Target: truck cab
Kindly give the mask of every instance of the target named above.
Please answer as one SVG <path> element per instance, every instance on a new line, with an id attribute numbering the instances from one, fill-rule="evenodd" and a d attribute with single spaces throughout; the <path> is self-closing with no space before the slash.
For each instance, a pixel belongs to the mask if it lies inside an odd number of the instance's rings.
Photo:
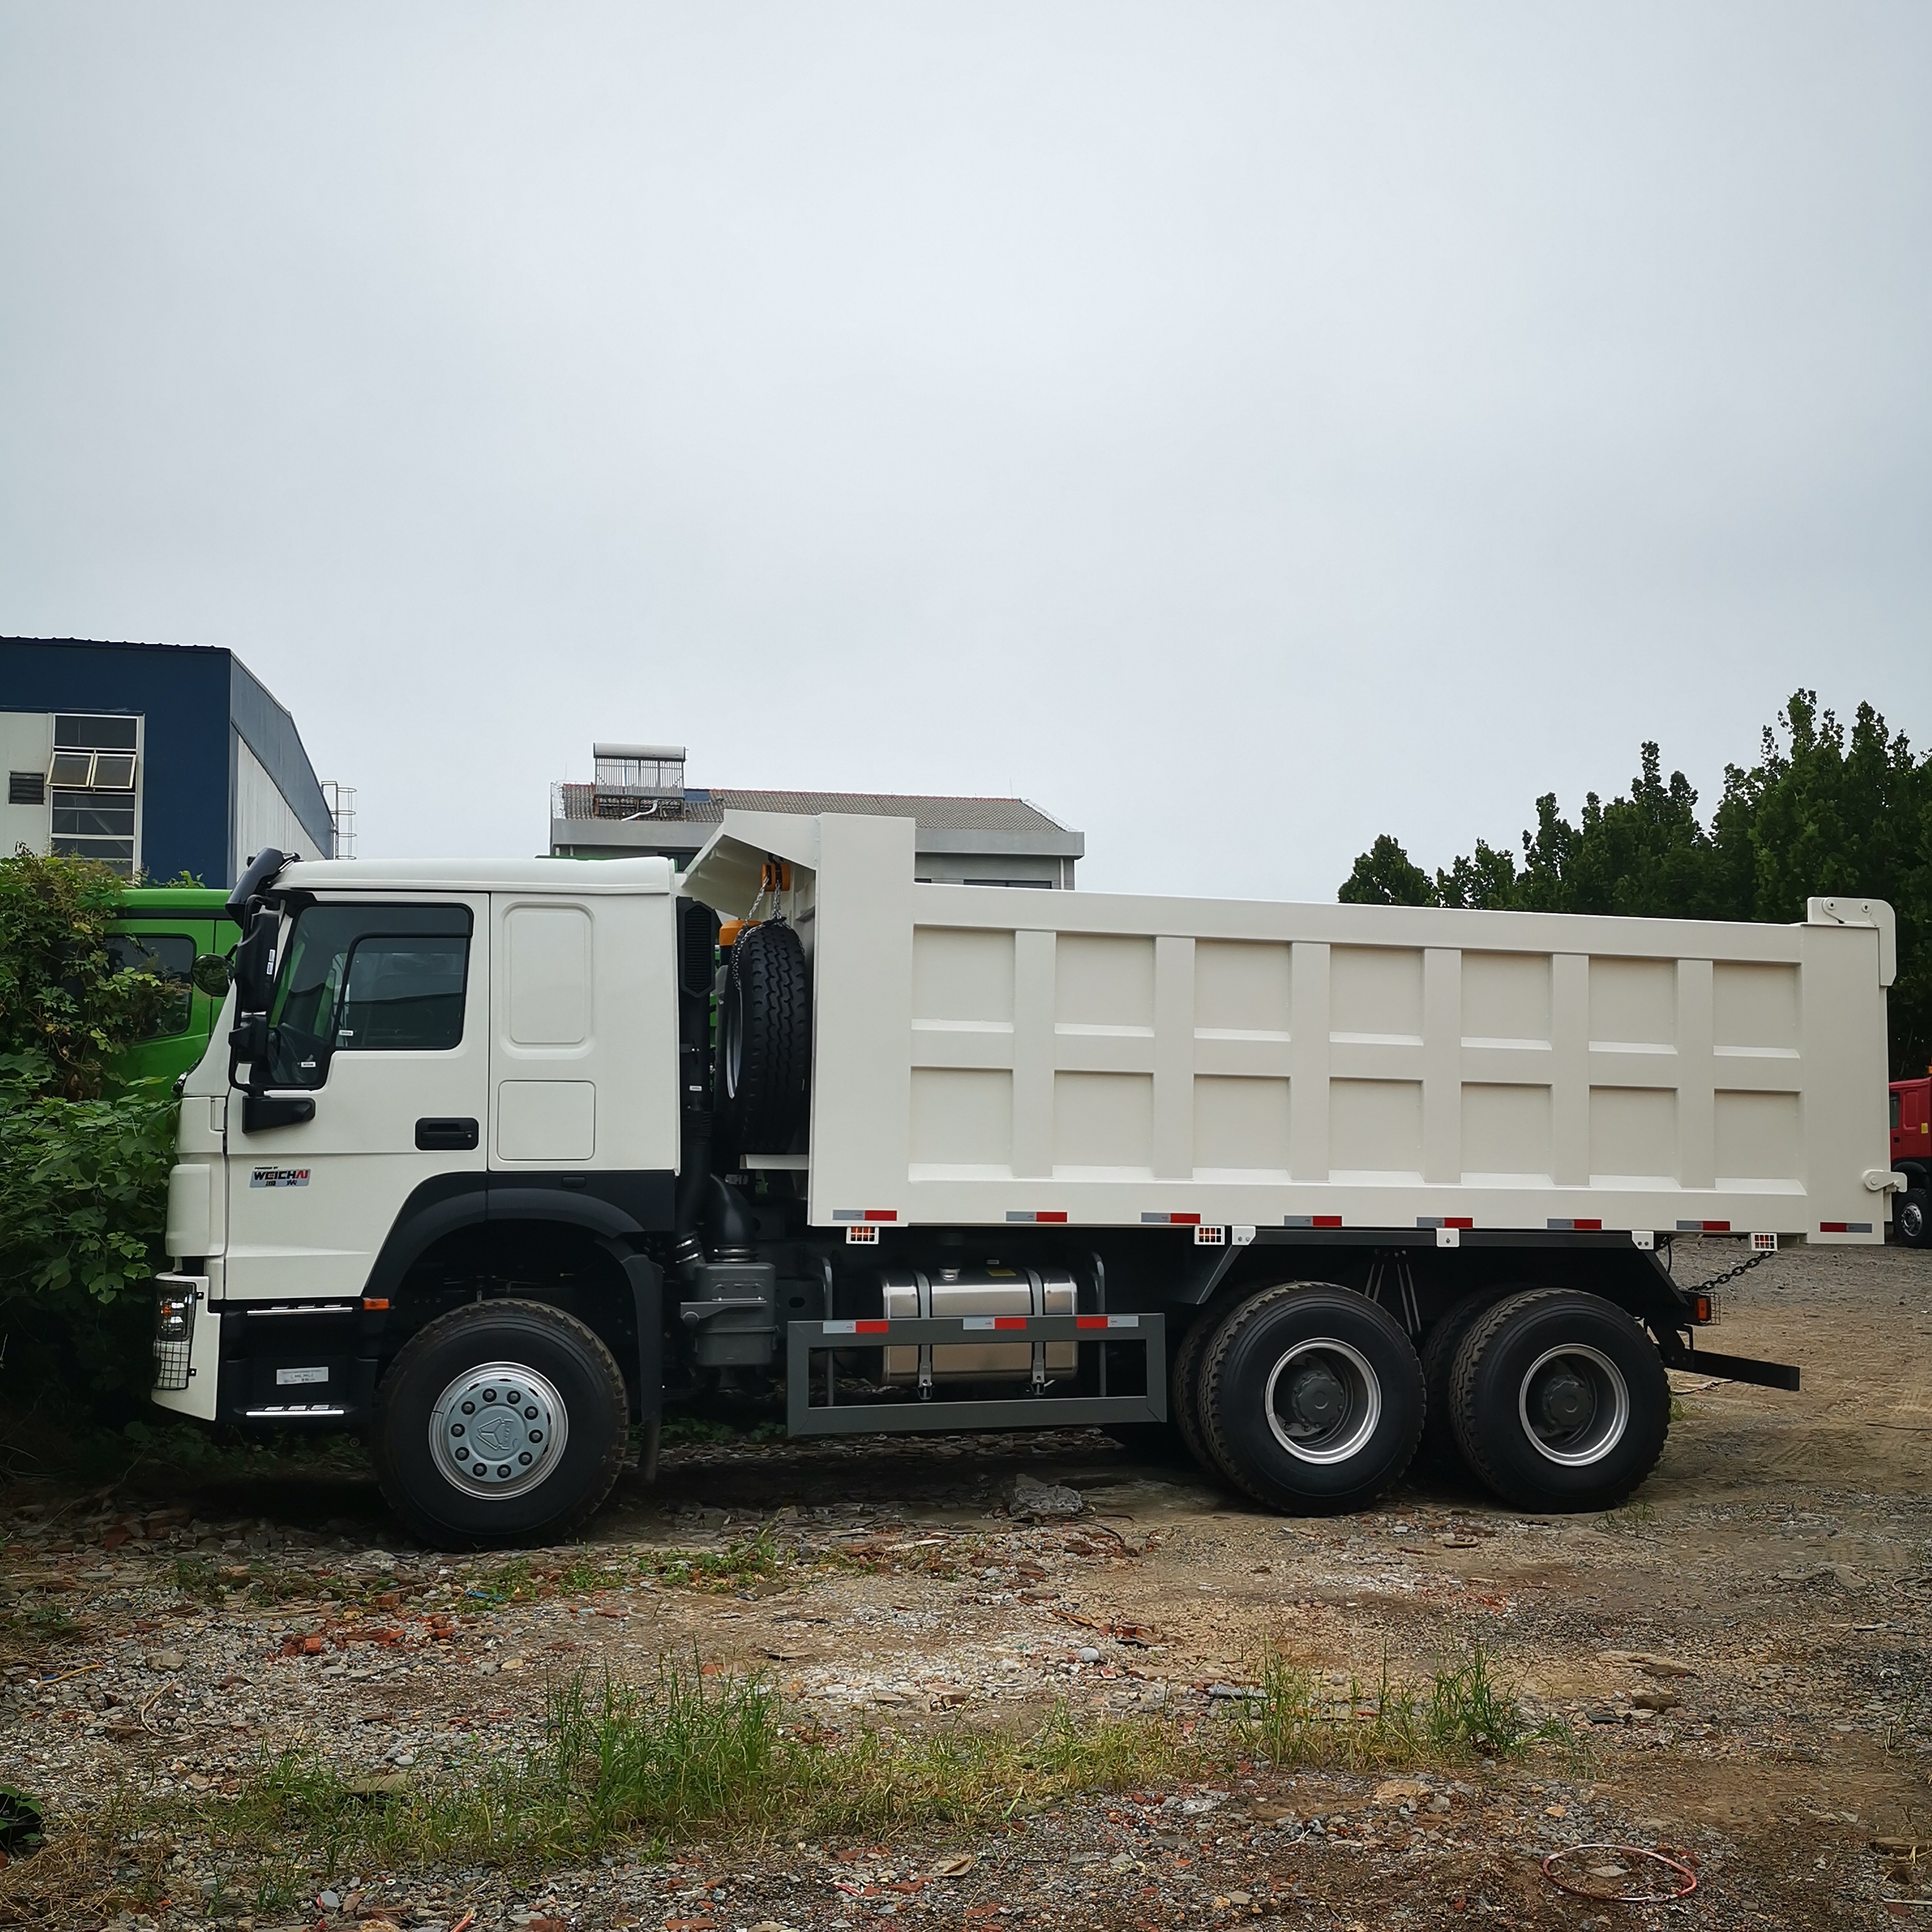
<path id="1" fill-rule="evenodd" d="M 1916 1246 L 1932 1246 L 1932 1069 L 1927 1077 L 1892 1082 L 1889 1089 L 1889 1124 L 1892 1169 L 1906 1176 L 1908 1185 L 1894 1197 L 1892 1216 L 1894 1232 L 1901 1241 Z"/>
<path id="2" fill-rule="evenodd" d="M 197 958 L 229 953 L 240 934 L 226 908 L 226 892 L 194 886 L 135 887 L 125 892 L 108 936 L 109 956 L 118 969 L 149 970 L 161 979 L 169 992 L 153 1031 L 122 1052 L 115 1070 L 124 1081 L 176 1080 L 198 1064 L 206 1050 L 226 995 L 196 986 L 194 968 Z"/>

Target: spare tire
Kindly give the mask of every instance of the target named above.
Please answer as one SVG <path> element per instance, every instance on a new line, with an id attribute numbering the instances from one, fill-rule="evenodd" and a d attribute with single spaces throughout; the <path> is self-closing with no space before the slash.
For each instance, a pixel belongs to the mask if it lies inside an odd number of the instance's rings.
<path id="1" fill-rule="evenodd" d="M 808 976 L 802 946 L 794 928 L 776 919 L 742 929 L 733 947 L 718 1017 L 714 1135 L 719 1151 L 730 1160 L 745 1152 L 785 1152 L 806 1118 L 808 1090 L 810 1017 Z"/>

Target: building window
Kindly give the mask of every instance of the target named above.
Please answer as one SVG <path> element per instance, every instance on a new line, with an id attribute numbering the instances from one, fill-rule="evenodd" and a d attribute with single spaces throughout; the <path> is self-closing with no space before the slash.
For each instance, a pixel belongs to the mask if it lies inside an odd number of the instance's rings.
<path id="1" fill-rule="evenodd" d="M 130 715 L 98 716 L 56 713 L 54 743 L 58 748 L 116 750 L 132 753 L 138 748 L 138 718 Z"/>
<path id="2" fill-rule="evenodd" d="M 43 806 L 46 802 L 46 776 L 39 771 L 11 771 L 9 775 L 8 803 L 14 806 Z"/>
<path id="3" fill-rule="evenodd" d="M 56 714 L 53 754 L 46 783 L 52 788 L 51 850 L 57 854 L 94 861 L 122 875 L 131 877 L 135 868 L 136 832 L 136 779 L 140 721 L 136 716 Z"/>

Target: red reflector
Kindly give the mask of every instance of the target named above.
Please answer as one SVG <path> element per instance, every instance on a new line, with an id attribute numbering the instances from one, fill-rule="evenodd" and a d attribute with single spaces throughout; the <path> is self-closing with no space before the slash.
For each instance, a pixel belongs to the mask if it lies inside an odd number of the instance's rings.
<path id="1" fill-rule="evenodd" d="M 1473 1229 L 1473 1217 L 1446 1217 L 1442 1224 L 1445 1227 L 1461 1229 Z"/>
<path id="2" fill-rule="evenodd" d="M 1084 1329 L 1106 1329 L 1108 1326 L 1108 1318 L 1104 1316 L 1082 1316 L 1076 1317 L 1076 1327 Z"/>
<path id="3" fill-rule="evenodd" d="M 868 1222 L 890 1222 L 896 1221 L 896 1210 L 866 1210 L 864 1214 L 864 1220 Z"/>
<path id="4" fill-rule="evenodd" d="M 1064 1223 L 1067 1221 L 1068 1215 L 1066 1210 L 1039 1210 L 1034 1216 L 1036 1222 L 1041 1223 Z"/>
<path id="5" fill-rule="evenodd" d="M 1701 1223 L 1702 1232 L 1730 1232 L 1732 1224 L 1727 1220 L 1706 1220 Z"/>
<path id="6" fill-rule="evenodd" d="M 1310 1217 L 1310 1226 L 1319 1228 L 1339 1228 L 1343 1224 L 1340 1215 L 1317 1215 Z"/>
<path id="7" fill-rule="evenodd" d="M 1571 1226 L 1575 1231 L 1601 1231 L 1604 1224 L 1601 1219 L 1577 1219 L 1573 1221 Z"/>
<path id="8" fill-rule="evenodd" d="M 994 1328 L 999 1330 L 1024 1330 L 1027 1325 L 1028 1318 L 1022 1316 L 996 1316 L 994 1319 Z"/>
<path id="9" fill-rule="evenodd" d="M 1171 1225 L 1199 1225 L 1202 1216 L 1197 1213 L 1172 1214 L 1168 1218 Z"/>
<path id="10" fill-rule="evenodd" d="M 1707 1323 L 1712 1320 L 1712 1306 L 1709 1296 L 1700 1294 L 1695 1298 L 1695 1318 L 1700 1323 Z"/>
<path id="11" fill-rule="evenodd" d="M 1826 1222 L 1820 1223 L 1820 1232 L 1823 1233 L 1844 1233 L 1849 1231 L 1849 1224 L 1844 1222 Z"/>
<path id="12" fill-rule="evenodd" d="M 890 1325 L 887 1321 L 881 1319 L 860 1319 L 855 1323 L 855 1333 L 874 1334 L 886 1332 Z"/>

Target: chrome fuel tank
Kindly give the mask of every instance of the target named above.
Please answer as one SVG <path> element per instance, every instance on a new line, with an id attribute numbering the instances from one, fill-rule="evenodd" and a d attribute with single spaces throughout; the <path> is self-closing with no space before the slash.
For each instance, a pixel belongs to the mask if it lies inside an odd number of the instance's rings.
<path id="1" fill-rule="evenodd" d="M 1072 1275 L 991 1266 L 934 1271 L 904 1270 L 883 1276 L 883 1313 L 887 1319 L 1076 1314 L 1077 1288 Z M 1024 1381 L 1073 1375 L 1076 1368 L 1078 1344 L 1072 1340 L 1038 1344 L 975 1341 L 967 1344 L 889 1347 L 884 1351 L 885 1380 L 897 1384 L 992 1380 Z"/>

